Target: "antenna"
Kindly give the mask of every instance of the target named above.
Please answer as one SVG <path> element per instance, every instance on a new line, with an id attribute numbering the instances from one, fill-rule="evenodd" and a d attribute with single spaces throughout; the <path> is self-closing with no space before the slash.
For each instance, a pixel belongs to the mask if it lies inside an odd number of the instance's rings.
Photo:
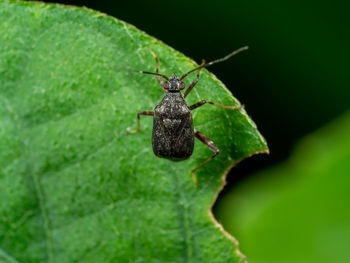
<path id="1" fill-rule="evenodd" d="M 165 80 L 168 80 L 168 76 L 167 78 L 165 75 L 153 72 L 150 72 L 138 70 L 130 70 L 128 71 L 136 72 L 144 74 L 147 74 L 159 76 L 163 77 Z"/>
<path id="2" fill-rule="evenodd" d="M 181 77 L 180 80 L 182 80 L 188 75 L 193 72 L 202 68 L 204 68 L 212 65 L 218 63 L 228 60 L 228 59 L 237 54 L 248 49 L 248 46 L 244 46 L 234 51 L 222 58 L 212 61 L 200 66 L 193 69 L 188 72 Z"/>

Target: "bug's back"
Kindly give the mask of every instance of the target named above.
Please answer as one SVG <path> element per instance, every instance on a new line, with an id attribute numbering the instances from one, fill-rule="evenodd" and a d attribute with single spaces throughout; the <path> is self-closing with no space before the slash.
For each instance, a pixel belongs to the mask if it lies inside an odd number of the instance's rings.
<path id="1" fill-rule="evenodd" d="M 154 111 L 154 119 L 152 139 L 153 150 L 156 156 L 176 160 L 186 159 L 192 155 L 194 144 L 194 131 L 191 111 L 185 101 L 183 95 L 179 92 L 167 92 L 163 99 L 156 107 Z"/>

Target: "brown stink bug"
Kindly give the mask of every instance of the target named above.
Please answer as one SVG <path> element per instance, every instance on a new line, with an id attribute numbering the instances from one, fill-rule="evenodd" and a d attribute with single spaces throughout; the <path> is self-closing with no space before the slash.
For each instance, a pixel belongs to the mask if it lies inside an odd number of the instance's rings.
<path id="1" fill-rule="evenodd" d="M 196 137 L 215 153 L 205 161 L 192 170 L 192 179 L 197 186 L 197 180 L 194 172 L 206 164 L 219 154 L 219 148 L 207 137 L 201 132 L 194 130 L 191 111 L 207 103 L 219 107 L 232 110 L 239 109 L 243 106 L 227 106 L 204 100 L 198 102 L 190 106 L 188 106 L 185 100 L 186 97 L 198 82 L 201 69 L 226 60 L 238 53 L 249 48 L 245 46 L 235 51 L 220 59 L 207 63 L 203 60 L 201 65 L 191 70 L 179 78 L 174 74 L 169 78 L 164 75 L 159 73 L 159 63 L 158 58 L 154 52 L 150 50 L 156 61 L 156 72 L 136 71 L 140 73 L 155 75 L 160 85 L 165 93 L 165 95 L 161 102 L 155 107 L 154 111 L 140 111 L 137 115 L 137 130 L 128 132 L 134 135 L 140 131 L 140 115 L 144 115 L 153 116 L 154 122 L 153 121 L 152 143 L 154 154 L 159 157 L 169 159 L 175 161 L 180 161 L 189 158 L 192 154 L 194 146 L 194 138 Z M 185 84 L 181 81 L 194 71 L 197 71 L 197 77 L 185 91 L 182 95 L 180 91 L 185 89 Z M 164 82 L 161 77 L 165 80 Z"/>

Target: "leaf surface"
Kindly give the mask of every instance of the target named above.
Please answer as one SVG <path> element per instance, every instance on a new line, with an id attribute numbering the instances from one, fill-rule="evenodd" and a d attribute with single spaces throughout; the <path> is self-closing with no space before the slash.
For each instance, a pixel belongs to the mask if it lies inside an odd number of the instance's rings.
<path id="1" fill-rule="evenodd" d="M 147 47 L 152 47 L 160 59 L 160 71 L 165 74 L 184 73 L 197 65 L 178 52 L 130 25 L 95 11 L 79 8 L 37 3 L 2 1 L 0 5 L 0 201 L 0 259 L 5 262 L 244 262 L 236 246 L 213 220 L 210 207 L 223 183 L 223 176 L 234 163 L 250 155 L 268 150 L 266 144 L 244 110 L 231 111 L 206 105 L 194 111 L 194 126 L 210 138 L 219 146 L 221 153 L 215 160 L 197 172 L 199 187 L 194 189 L 190 171 L 213 153 L 197 141 L 192 159 L 177 163 L 154 157 L 151 144 L 152 117 L 141 116 L 141 132 L 136 135 L 126 134 L 127 127 L 136 128 L 136 113 L 141 110 L 152 110 L 164 95 L 154 77 L 130 72 L 126 69 L 155 71 L 155 62 Z M 203 69 L 199 83 L 187 98 L 189 104 L 205 99 L 228 105 L 239 104 L 216 77 Z M 187 85 L 195 78 L 193 74 L 185 80 Z"/>

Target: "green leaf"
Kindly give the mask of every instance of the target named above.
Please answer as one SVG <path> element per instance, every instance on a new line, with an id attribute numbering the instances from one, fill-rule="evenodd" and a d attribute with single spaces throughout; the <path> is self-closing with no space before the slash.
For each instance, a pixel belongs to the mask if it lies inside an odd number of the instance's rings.
<path id="1" fill-rule="evenodd" d="M 313 263 L 350 262 L 349 246 L 350 242 L 350 197 L 349 193 L 350 177 L 350 111 L 339 119 L 304 139 L 299 145 L 289 161 L 273 169 L 263 171 L 227 195 L 220 204 L 218 208 L 218 216 L 228 230 L 239 238 L 243 250 L 251 263 L 275 263 L 304 262 Z"/>
<path id="2" fill-rule="evenodd" d="M 152 118 L 142 115 L 141 132 L 136 135 L 126 134 L 127 127 L 136 128 L 136 113 L 141 110 L 152 110 L 162 98 L 163 93 L 154 76 L 144 75 L 127 71 L 131 69 L 155 71 L 155 62 L 147 47 L 152 47 L 160 59 L 160 71 L 167 75 L 186 72 L 196 66 L 194 62 L 157 40 L 123 22 L 94 11 L 80 8 L 24 2 L 2 1 L 0 5 L 0 232 L 0 259 L 4 262 L 212 262 L 244 262 L 231 236 L 223 234 L 222 227 L 214 221 L 210 210 L 229 168 L 240 160 L 255 153 L 267 151 L 266 144 L 244 110 L 231 111 L 207 105 L 194 111 L 194 125 L 220 146 L 221 154 L 197 173 L 199 187 L 195 188 L 191 178 L 191 170 L 212 154 L 205 145 L 197 142 L 192 158 L 177 163 L 155 157 L 152 151 L 151 140 Z M 203 69 L 199 83 L 187 99 L 189 104 L 205 99 L 228 105 L 239 104 L 216 77 Z M 187 80 L 187 86 L 194 78 L 193 73 Z"/>

